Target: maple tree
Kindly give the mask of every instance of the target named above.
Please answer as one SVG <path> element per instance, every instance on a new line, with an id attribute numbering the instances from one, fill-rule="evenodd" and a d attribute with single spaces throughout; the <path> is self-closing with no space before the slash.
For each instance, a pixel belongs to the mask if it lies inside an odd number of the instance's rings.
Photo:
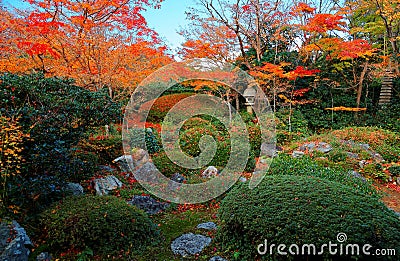
<path id="1" fill-rule="evenodd" d="M 378 46 L 382 49 L 382 55 L 384 66 L 390 69 L 394 69 L 398 75 L 400 74 L 399 69 L 400 45 L 400 0 L 349 0 L 347 3 L 347 9 L 351 10 L 350 20 L 352 24 L 351 32 L 355 35 L 359 35 L 370 39 Z M 393 63 L 391 66 L 390 62 Z"/>
<path id="2" fill-rule="evenodd" d="M 29 0 L 32 9 L 12 13 L 2 10 L 5 15 L 1 17 L 0 32 L 2 46 L 9 46 L 4 51 L 0 62 L 2 71 L 16 73 L 20 72 L 41 71 L 48 76 L 63 76 L 73 78 L 79 85 L 92 90 L 97 90 L 107 87 L 109 91 L 109 95 L 114 98 L 123 91 L 129 91 L 150 73 L 165 64 L 171 62 L 171 58 L 166 55 L 166 48 L 159 39 L 156 32 L 148 28 L 145 20 L 141 13 L 145 8 L 154 7 L 159 8 L 161 1 L 157 0 L 130 1 L 126 0 Z"/>
<path id="3" fill-rule="evenodd" d="M 251 67 L 254 62 L 259 63 L 267 50 L 279 46 L 279 48 L 287 48 L 288 46 L 282 45 L 280 41 L 286 40 L 282 35 L 283 26 L 286 22 L 287 16 L 285 10 L 287 4 L 283 1 L 259 0 L 225 0 L 221 1 L 203 0 L 198 0 L 198 7 L 192 8 L 188 14 L 188 19 L 192 20 L 193 33 L 195 37 L 200 35 L 205 36 L 212 36 L 212 33 L 200 34 L 197 32 L 212 32 L 221 27 L 229 28 L 229 36 L 232 42 L 224 44 L 229 44 L 229 49 L 236 59 L 240 58 L 247 67 Z M 208 38 L 207 42 L 213 42 L 212 38 Z M 249 51 L 254 52 L 251 56 Z"/>
<path id="4" fill-rule="evenodd" d="M 323 56 L 333 67 L 335 72 L 341 74 L 343 80 L 349 85 L 357 90 L 357 108 L 360 106 L 363 83 L 368 69 L 369 59 L 374 55 L 376 51 L 368 41 L 354 37 L 350 40 L 344 40 L 343 37 L 338 37 L 337 32 L 349 33 L 350 31 L 344 20 L 345 9 L 341 9 L 341 12 L 334 14 L 314 14 L 314 9 L 303 3 L 300 7 L 295 8 L 295 12 L 306 14 L 313 14 L 303 21 L 305 23 L 295 25 L 297 29 L 303 32 L 303 44 L 300 50 L 301 54 L 307 59 L 311 58 L 314 62 Z M 352 73 L 352 77 L 349 81 L 344 71 L 350 70 Z M 360 62 L 363 63 L 361 72 L 359 73 Z"/>

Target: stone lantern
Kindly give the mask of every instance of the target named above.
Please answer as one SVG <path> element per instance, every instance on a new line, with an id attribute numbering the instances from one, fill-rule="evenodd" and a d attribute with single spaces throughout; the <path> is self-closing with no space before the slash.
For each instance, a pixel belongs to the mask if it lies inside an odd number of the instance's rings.
<path id="1" fill-rule="evenodd" d="M 255 103 L 256 90 L 255 89 L 251 87 L 247 87 L 243 94 L 244 98 L 245 96 L 246 101 L 245 106 L 246 104 L 247 112 L 251 114 L 253 113 L 252 107 Z"/>

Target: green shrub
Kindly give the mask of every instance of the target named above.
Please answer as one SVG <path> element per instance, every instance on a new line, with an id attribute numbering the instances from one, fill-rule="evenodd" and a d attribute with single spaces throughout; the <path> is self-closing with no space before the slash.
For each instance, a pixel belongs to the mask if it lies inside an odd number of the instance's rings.
<path id="1" fill-rule="evenodd" d="M 79 183 L 82 181 L 87 180 L 94 176 L 98 168 L 99 163 L 100 159 L 98 155 L 94 150 L 94 152 L 86 151 L 75 151 L 72 156 L 71 164 L 69 164 L 70 170 L 71 175 L 68 177 L 68 181 L 73 182 Z"/>
<path id="2" fill-rule="evenodd" d="M 50 247 L 49 251 L 58 255 L 64 252 L 80 252 L 86 249 L 91 249 L 95 255 L 105 255 L 115 256 L 123 251 L 127 253 L 131 252 L 136 253 L 140 253 L 149 246 L 159 241 L 159 233 L 156 227 L 144 212 L 134 207 L 129 205 L 123 200 L 116 197 L 108 196 L 81 196 L 77 197 L 70 197 L 55 205 L 41 214 L 41 221 L 44 228 L 46 244 Z"/>
<path id="3" fill-rule="evenodd" d="M 387 182 L 388 178 L 388 176 L 383 172 L 383 168 L 381 164 L 377 163 L 370 163 L 372 164 L 368 164 L 361 169 L 360 171 L 367 177 L 374 178 L 372 179 L 377 179 L 382 181 Z"/>
<path id="4" fill-rule="evenodd" d="M 282 154 L 275 158 L 274 159 L 267 173 L 267 174 L 272 175 L 282 175 L 305 176 L 313 176 L 317 178 L 322 178 L 341 183 L 361 192 L 365 193 L 365 194 L 378 197 L 379 196 L 374 187 L 359 178 L 351 176 L 344 170 L 340 168 L 333 168 L 325 167 L 320 165 L 315 161 L 309 157 L 305 156 L 301 158 L 294 158 L 288 155 L 282 155 Z"/>
<path id="5" fill-rule="evenodd" d="M 175 173 L 186 174 L 187 170 L 184 168 L 179 166 L 171 161 L 168 157 L 164 151 L 162 151 L 152 155 L 152 160 L 154 164 L 160 172 L 164 175 L 168 177 L 170 177 Z"/>
<path id="6" fill-rule="evenodd" d="M 114 135 L 109 137 L 103 136 L 93 137 L 89 137 L 89 139 L 83 139 L 79 142 L 78 146 L 78 150 L 91 153 L 95 153 L 98 157 L 98 164 L 106 165 L 111 163 L 115 159 L 123 154 L 122 145 L 122 139 L 120 135 Z"/>
<path id="7" fill-rule="evenodd" d="M 335 149 L 328 154 L 328 159 L 336 163 L 339 162 L 346 161 L 347 157 L 347 154 L 343 151 L 336 149 Z"/>
<path id="8" fill-rule="evenodd" d="M 185 131 L 181 132 L 179 141 L 182 151 L 189 156 L 196 157 L 203 153 L 200 148 L 199 143 L 200 139 L 206 135 L 212 136 L 216 144 L 216 152 L 212 160 L 206 165 L 220 166 L 222 167 L 226 165 L 229 159 L 230 154 L 231 150 L 231 146 L 229 136 L 226 131 L 221 131 L 217 129 L 214 125 L 208 125 L 201 127 L 194 127 Z"/>
<path id="9" fill-rule="evenodd" d="M 344 233 L 348 236 L 346 243 L 363 245 L 370 244 L 374 248 L 396 249 L 396 254 L 400 249 L 400 226 L 399 217 L 375 198 L 367 196 L 363 193 L 358 192 L 352 188 L 342 184 L 313 176 L 306 177 L 282 175 L 283 176 L 268 176 L 254 189 L 250 190 L 247 183 L 237 184 L 223 199 L 218 213 L 221 220 L 221 224 L 216 237 L 225 251 L 235 252 L 236 258 L 240 260 L 255 260 L 260 258 L 266 260 L 310 260 L 311 256 L 278 256 L 276 249 L 277 244 L 285 244 L 287 252 L 290 245 L 295 244 L 300 245 L 300 252 L 302 244 L 314 244 L 319 252 L 322 245 L 330 242 L 338 244 L 337 237 L 338 233 Z M 269 245 L 276 244 L 272 256 L 268 253 L 263 256 L 258 255 L 257 248 L 260 244 L 264 244 L 266 239 Z M 319 256 L 319 260 L 331 258 L 335 260 L 349 260 L 351 256 L 328 256 L 329 253 L 325 247 L 325 256 Z M 360 259 L 371 260 L 364 256 L 356 256 Z M 395 256 L 391 260 L 397 260 Z"/>
<path id="10" fill-rule="evenodd" d="M 394 166 L 390 166 L 388 169 L 390 173 L 394 176 L 400 176 L 400 165 L 392 165 Z"/>
<path id="11" fill-rule="evenodd" d="M 131 129 L 129 132 L 129 141 L 127 141 L 129 144 L 130 148 L 134 148 L 139 147 L 146 150 L 151 154 L 157 153 L 161 148 L 161 141 L 159 135 L 157 131 L 151 128 L 147 128 L 145 129 Z M 144 132 L 144 136 L 145 140 L 144 142 L 146 146 L 143 145 L 143 140 L 142 142 L 143 134 L 143 130 Z M 141 145 L 143 146 L 138 146 Z"/>
<path id="12" fill-rule="evenodd" d="M 51 202 L 52 198 L 42 198 L 48 195 L 53 195 L 56 189 L 52 189 L 56 185 L 61 184 L 77 173 L 70 173 L 77 168 L 73 166 L 72 150 L 81 139 L 93 128 L 118 121 L 121 116 L 120 105 L 111 100 L 106 89 L 94 92 L 75 86 L 71 80 L 56 78 L 47 78 L 42 74 L 21 75 L 4 74 L 0 75 L 0 115 L 10 118 L 19 118 L 19 124 L 23 133 L 29 133 L 30 139 L 24 140 L 21 155 L 26 161 L 21 164 L 23 170 L 15 183 L 16 198 L 28 212 L 34 211 L 33 206 L 41 207 L 37 202 Z M 46 184 L 46 180 L 57 183 Z M 39 190 L 33 190 L 33 186 Z M 39 180 L 44 182 L 35 182 Z"/>
<path id="13" fill-rule="evenodd" d="M 280 143 L 289 142 L 306 136 L 309 134 L 308 123 L 307 119 L 304 117 L 300 110 L 292 109 L 292 113 L 289 115 L 290 111 L 287 109 L 280 109 L 275 115 L 276 122 L 277 142 Z M 290 115 L 290 122 L 289 117 Z"/>

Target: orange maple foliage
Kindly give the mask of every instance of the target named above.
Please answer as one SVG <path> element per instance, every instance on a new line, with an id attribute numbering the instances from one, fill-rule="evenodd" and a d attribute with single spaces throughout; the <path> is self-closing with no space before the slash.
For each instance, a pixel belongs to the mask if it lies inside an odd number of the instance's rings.
<path id="1" fill-rule="evenodd" d="M 166 48 L 153 30 L 149 29 L 145 20 L 141 13 L 145 8 L 153 6 L 158 8 L 161 0 L 142 0 L 138 1 L 120 0 L 29 0 L 32 9 L 14 14 L 1 9 L 0 38 L 1 46 L 9 46 L 0 57 L 0 68 L 2 72 L 23 73 L 33 71 L 42 71 L 47 76 L 61 76 L 73 78 L 78 85 L 93 90 L 97 90 L 107 87 L 111 96 L 115 98 L 116 93 L 133 87 L 154 70 L 170 62 L 171 58 L 166 55 Z"/>
<path id="2" fill-rule="evenodd" d="M 334 14 L 316 14 L 310 19 L 309 19 L 308 23 L 304 26 L 302 28 L 304 31 L 320 33 L 326 33 L 327 31 L 336 30 L 345 31 L 344 27 L 346 24 L 343 20 L 342 22 L 343 16 L 338 15 Z"/>
<path id="3" fill-rule="evenodd" d="M 348 41 L 346 41 L 340 38 L 322 38 L 315 43 L 308 45 L 304 46 L 303 52 L 318 51 L 322 51 L 327 53 L 327 59 L 336 59 L 345 60 L 357 58 L 361 57 L 366 58 L 374 55 L 375 49 L 365 40 L 359 39 Z"/>
<path id="4" fill-rule="evenodd" d="M 212 27 L 206 23 L 202 23 L 202 29 L 203 33 L 196 39 L 189 39 L 183 43 L 181 48 L 178 53 L 183 59 L 202 58 L 207 58 L 222 61 L 232 62 L 234 58 L 233 50 L 231 49 L 235 40 L 236 36 L 234 32 L 225 26 Z"/>

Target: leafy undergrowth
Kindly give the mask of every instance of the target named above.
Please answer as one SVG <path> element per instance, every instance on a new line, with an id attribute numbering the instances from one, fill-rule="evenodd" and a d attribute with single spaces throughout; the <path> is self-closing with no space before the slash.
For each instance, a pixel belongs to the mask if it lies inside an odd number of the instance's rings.
<path id="1" fill-rule="evenodd" d="M 344 141 L 353 141 L 357 144 L 361 143 L 370 145 L 370 149 L 382 155 L 383 158 L 388 162 L 396 162 L 400 161 L 400 137 L 399 133 L 394 132 L 374 127 L 350 127 L 339 130 L 336 130 L 322 134 L 309 136 L 306 140 L 307 141 L 320 142 L 326 142 L 331 144 L 337 151 L 347 151 L 361 154 L 361 156 L 370 157 L 361 146 L 354 146 L 344 143 Z M 293 149 L 306 142 L 304 141 L 300 142 L 298 141 L 288 145 L 288 150 Z"/>

